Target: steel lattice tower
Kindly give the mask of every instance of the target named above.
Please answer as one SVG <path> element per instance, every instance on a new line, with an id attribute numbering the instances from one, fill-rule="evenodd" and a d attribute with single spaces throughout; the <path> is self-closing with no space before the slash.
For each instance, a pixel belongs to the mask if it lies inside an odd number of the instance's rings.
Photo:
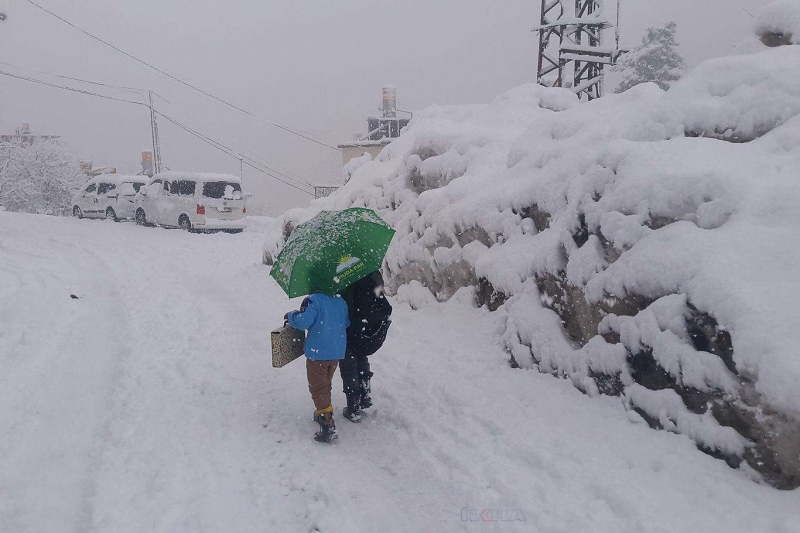
<path id="1" fill-rule="evenodd" d="M 540 25 L 533 29 L 539 34 L 539 49 L 537 82 L 542 85 L 553 87 L 570 87 L 579 97 L 591 100 L 601 97 L 603 92 L 604 66 L 613 64 L 618 56 L 618 37 L 616 46 L 609 48 L 603 48 L 603 30 L 614 27 L 603 15 L 603 0 L 542 0 Z M 568 8 L 574 3 L 574 13 Z M 617 18 L 619 13 L 619 4 L 617 4 Z"/>

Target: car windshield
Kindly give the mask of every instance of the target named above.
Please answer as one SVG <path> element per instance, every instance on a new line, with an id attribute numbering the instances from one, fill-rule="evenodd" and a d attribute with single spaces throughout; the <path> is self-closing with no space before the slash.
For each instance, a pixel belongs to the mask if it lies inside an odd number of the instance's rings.
<path id="1" fill-rule="evenodd" d="M 141 187 L 145 185 L 145 183 L 141 182 L 135 182 L 131 184 L 134 190 L 134 191 L 138 193 Z"/>
<path id="2" fill-rule="evenodd" d="M 216 199 L 220 199 L 224 198 L 229 199 L 236 199 L 241 198 L 241 185 L 237 183 L 220 181 L 218 182 L 205 182 L 203 188 L 203 196 L 209 198 Z M 240 194 L 235 195 L 236 191 Z"/>

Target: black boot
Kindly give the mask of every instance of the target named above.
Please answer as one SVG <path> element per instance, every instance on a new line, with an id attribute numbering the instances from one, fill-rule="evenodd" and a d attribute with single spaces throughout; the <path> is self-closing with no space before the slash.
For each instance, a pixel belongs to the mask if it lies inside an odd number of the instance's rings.
<path id="1" fill-rule="evenodd" d="M 343 412 L 343 416 L 352 422 L 357 423 L 361 422 L 362 419 L 361 414 L 361 396 L 356 394 L 347 395 L 347 407 L 344 408 Z"/>
<path id="2" fill-rule="evenodd" d="M 360 381 L 360 408 L 365 409 L 372 407 L 371 389 L 371 385 L 370 381 L 373 374 L 370 372 L 363 375 Z"/>
<path id="3" fill-rule="evenodd" d="M 315 434 L 314 439 L 319 442 L 326 443 L 330 443 L 338 438 L 338 436 L 333 418 L 333 408 L 331 407 L 315 412 L 315 418 L 320 425 L 320 431 Z"/>

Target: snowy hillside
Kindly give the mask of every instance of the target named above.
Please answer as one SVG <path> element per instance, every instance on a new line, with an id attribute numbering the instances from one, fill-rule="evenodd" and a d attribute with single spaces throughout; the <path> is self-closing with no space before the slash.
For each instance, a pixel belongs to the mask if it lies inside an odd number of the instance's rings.
<path id="1" fill-rule="evenodd" d="M 0 412 L 0 531 L 7 532 L 309 532 L 348 533 L 430 531 L 608 532 L 791 532 L 800 530 L 798 494 L 758 485 L 714 459 L 696 452 L 688 438 L 650 429 L 614 399 L 591 400 L 547 375 L 511 369 L 494 335 L 506 317 L 470 306 L 474 294 L 465 289 L 445 304 L 431 303 L 416 311 L 397 301 L 387 344 L 373 359 L 375 406 L 359 426 L 338 419 L 339 441 L 334 447 L 316 444 L 304 366 L 297 362 L 276 371 L 269 364 L 269 334 L 292 304 L 261 266 L 258 251 L 263 235 L 250 231 L 237 235 L 200 235 L 121 224 L 0 212 Z M 333 400 L 338 412 L 345 403 L 337 375 Z"/>
<path id="2" fill-rule="evenodd" d="M 800 182 L 800 46 L 760 47 L 754 53 L 705 62 L 666 93 L 651 84 L 581 105 L 569 91 L 528 85 L 511 90 L 487 105 L 436 107 L 417 114 L 405 134 L 384 150 L 377 161 L 360 163 L 347 186 L 308 208 L 283 215 L 284 231 L 275 231 L 265 244 L 265 262 L 275 255 L 292 226 L 321 210 L 363 206 L 378 210 L 398 231 L 385 266 L 399 299 L 417 306 L 434 299 L 445 301 L 463 287 L 475 287 L 476 301 L 503 316 L 501 337 L 513 365 L 565 377 L 588 396 L 621 396 L 625 405 L 652 426 L 687 435 L 704 451 L 758 474 L 778 488 L 800 487 L 800 329 L 800 240 Z"/>

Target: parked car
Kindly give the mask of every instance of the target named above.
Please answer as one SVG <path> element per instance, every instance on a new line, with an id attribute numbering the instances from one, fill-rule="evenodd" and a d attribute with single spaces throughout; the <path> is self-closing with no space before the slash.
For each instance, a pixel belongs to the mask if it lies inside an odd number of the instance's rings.
<path id="1" fill-rule="evenodd" d="M 155 175 L 145 186 L 141 188 L 135 198 L 135 217 L 138 224 L 145 225 L 156 225 L 166 227 L 177 227 L 191 231 L 224 231 L 232 233 L 241 232 L 245 227 L 246 206 L 240 178 L 231 175 L 178 172 L 166 172 Z"/>
<path id="2" fill-rule="evenodd" d="M 109 174 L 93 178 L 86 183 L 81 191 L 74 195 L 72 202 L 73 206 L 73 216 L 80 218 L 107 218 L 115 221 L 126 220 L 133 220 L 135 216 L 134 201 L 136 194 L 149 178 L 145 176 L 133 176 Z"/>

